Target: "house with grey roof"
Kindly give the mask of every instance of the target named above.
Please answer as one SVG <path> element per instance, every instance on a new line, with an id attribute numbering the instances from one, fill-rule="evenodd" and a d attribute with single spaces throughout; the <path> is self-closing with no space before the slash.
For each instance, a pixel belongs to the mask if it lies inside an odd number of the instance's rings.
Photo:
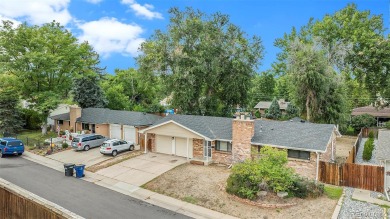
<path id="1" fill-rule="evenodd" d="M 55 122 L 56 126 L 62 131 L 68 130 L 72 132 L 96 133 L 107 137 L 128 140 L 139 144 L 139 136 L 138 131 L 148 127 L 162 118 L 157 115 L 140 112 L 113 110 L 102 108 L 90 108 L 82 109 L 73 105 L 70 109 L 69 113 L 65 113 L 51 117 Z"/>
<path id="2" fill-rule="evenodd" d="M 389 130 L 382 129 L 378 131 L 378 142 L 376 146 L 376 150 L 375 151 L 377 160 L 379 161 L 381 166 L 383 166 L 385 170 L 384 173 L 385 174 L 384 179 L 384 186 L 386 195 L 388 200 L 390 200 L 389 196 L 390 190 L 390 130 Z"/>
<path id="3" fill-rule="evenodd" d="M 139 132 L 143 134 L 148 147 L 145 147 L 145 153 L 149 151 L 185 157 L 193 162 L 207 164 L 213 162 L 226 164 L 230 164 L 243 161 L 256 155 L 262 146 L 271 146 L 277 148 L 286 149 L 288 153 L 289 165 L 303 172 L 309 177 L 314 178 L 318 177 L 318 164 L 319 160 L 330 161 L 335 159 L 335 153 L 336 127 L 331 124 L 321 124 L 309 123 L 302 120 L 281 121 L 259 120 L 253 120 L 243 115 L 239 115 L 236 119 L 230 118 L 187 115 L 170 115 L 159 120 L 151 126 Z"/>
<path id="4" fill-rule="evenodd" d="M 271 105 L 272 103 L 272 101 L 259 101 L 254 108 L 259 111 L 262 116 L 264 116 Z M 286 113 L 287 106 L 291 103 L 289 102 L 287 102 L 283 99 L 279 99 L 278 102 L 280 109 L 281 113 L 284 114 Z"/>

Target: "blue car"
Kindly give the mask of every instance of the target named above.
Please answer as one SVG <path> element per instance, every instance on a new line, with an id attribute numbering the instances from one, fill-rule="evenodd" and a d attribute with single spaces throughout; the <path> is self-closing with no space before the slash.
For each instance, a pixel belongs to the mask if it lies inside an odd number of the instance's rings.
<path id="1" fill-rule="evenodd" d="M 1 138 L 0 141 L 0 156 L 1 158 L 5 156 L 4 155 L 8 154 L 19 155 L 19 156 L 23 154 L 24 150 L 24 145 L 22 141 L 18 139 L 12 138 Z"/>

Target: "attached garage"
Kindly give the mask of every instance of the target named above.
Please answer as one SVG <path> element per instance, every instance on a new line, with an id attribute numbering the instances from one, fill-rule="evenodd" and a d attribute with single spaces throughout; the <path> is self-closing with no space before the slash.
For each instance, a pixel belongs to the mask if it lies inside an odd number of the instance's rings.
<path id="1" fill-rule="evenodd" d="M 120 139 L 122 138 L 121 133 L 121 125 L 115 124 L 110 124 L 110 138 Z"/>
<path id="2" fill-rule="evenodd" d="M 156 135 L 156 152 L 161 153 L 168 154 L 172 154 L 172 137 L 168 136 Z"/>
<path id="3" fill-rule="evenodd" d="M 136 141 L 136 131 L 134 126 L 130 126 L 124 125 L 123 128 L 123 139 L 127 141 L 131 141 L 135 143 Z"/>
<path id="4" fill-rule="evenodd" d="M 155 147 L 151 150 L 155 152 L 185 157 L 189 157 L 187 158 L 192 159 L 194 155 L 193 139 L 204 139 L 204 136 L 199 135 L 199 134 L 180 125 L 173 122 L 167 122 L 167 123 L 150 128 L 146 129 L 144 133 L 146 139 L 149 134 L 153 134 L 155 141 L 154 143 Z M 188 140 L 188 147 L 187 144 L 187 138 Z M 147 148 L 145 148 L 146 153 Z"/>
<path id="5" fill-rule="evenodd" d="M 185 138 L 180 138 L 176 137 L 175 140 L 175 154 L 178 156 L 187 157 L 187 139 Z M 188 156 L 189 158 L 193 158 L 193 140 L 191 137 L 188 142 Z"/>

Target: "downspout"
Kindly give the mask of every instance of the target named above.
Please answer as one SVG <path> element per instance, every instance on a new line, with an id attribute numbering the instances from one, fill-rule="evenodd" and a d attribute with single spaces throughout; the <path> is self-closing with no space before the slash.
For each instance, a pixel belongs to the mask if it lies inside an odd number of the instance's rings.
<path id="1" fill-rule="evenodd" d="M 316 177 L 315 181 L 318 182 L 319 172 L 319 154 L 320 153 L 316 152 L 317 156 L 316 165 Z"/>

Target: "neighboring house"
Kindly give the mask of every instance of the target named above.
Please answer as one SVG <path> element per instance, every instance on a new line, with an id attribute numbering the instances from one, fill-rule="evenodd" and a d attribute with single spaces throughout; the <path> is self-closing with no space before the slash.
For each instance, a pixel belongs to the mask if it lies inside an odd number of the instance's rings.
<path id="1" fill-rule="evenodd" d="M 374 117 L 377 121 L 377 125 L 378 127 L 382 127 L 386 124 L 384 123 L 390 120 L 390 108 L 388 107 L 382 108 L 377 108 L 373 106 L 366 106 L 364 107 L 354 108 L 352 111 L 351 115 L 354 116 L 365 114 L 368 114 Z"/>
<path id="2" fill-rule="evenodd" d="M 138 131 L 151 125 L 161 118 L 160 116 L 140 112 L 124 111 L 113 110 L 102 108 L 90 108 L 82 109 L 78 107 L 70 107 L 70 112 L 52 117 L 61 130 L 69 130 L 73 129 L 74 132 L 81 132 L 83 131 L 100 134 L 108 137 L 133 141 L 138 144 L 139 142 Z"/>
<path id="3" fill-rule="evenodd" d="M 378 133 L 378 143 L 375 151 L 377 160 L 379 161 L 381 166 L 385 168 L 384 174 L 385 172 L 384 184 L 385 192 L 388 200 L 390 200 L 389 198 L 390 188 L 390 130 L 379 130 Z"/>
<path id="4" fill-rule="evenodd" d="M 55 124 L 54 119 L 51 118 L 57 116 L 64 114 L 69 113 L 71 105 L 73 107 L 78 107 L 74 105 L 64 104 L 59 104 L 57 108 L 50 112 L 49 117 L 47 119 L 47 124 L 52 126 L 53 128 Z"/>
<path id="5" fill-rule="evenodd" d="M 254 108 L 259 111 L 262 116 L 264 116 L 271 105 L 272 101 L 260 101 Z M 289 102 L 285 102 L 285 100 L 284 99 L 280 99 L 279 101 L 278 99 L 278 103 L 282 114 L 285 114 L 286 112 L 287 106 L 291 103 Z"/>
<path id="6" fill-rule="evenodd" d="M 149 151 L 185 157 L 188 159 L 200 161 L 206 163 L 214 162 L 228 164 L 242 161 L 253 156 L 265 145 L 288 150 L 289 165 L 300 171 L 305 172 L 310 178 L 318 177 L 318 160 L 330 161 L 335 159 L 335 154 L 336 126 L 329 124 L 318 124 L 301 122 L 283 121 L 251 120 L 242 116 L 235 119 L 230 118 L 184 115 L 169 115 L 151 126 L 141 131 L 149 147 L 145 147 L 145 152 Z"/>

